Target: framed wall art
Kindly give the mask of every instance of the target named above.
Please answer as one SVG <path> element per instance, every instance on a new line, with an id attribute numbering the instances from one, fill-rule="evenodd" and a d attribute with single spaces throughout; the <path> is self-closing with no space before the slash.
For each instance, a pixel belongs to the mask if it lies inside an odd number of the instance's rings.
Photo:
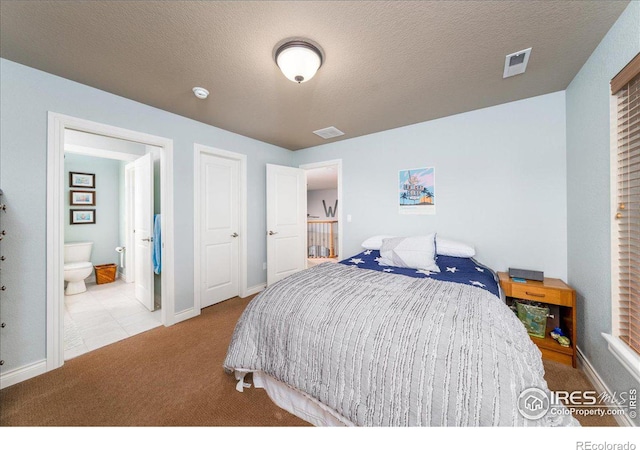
<path id="1" fill-rule="evenodd" d="M 70 190 L 70 205 L 79 206 L 96 206 L 96 192 L 94 191 Z"/>
<path id="2" fill-rule="evenodd" d="M 425 167 L 423 168 L 399 170 L 399 189 L 398 193 L 399 209 L 399 214 L 435 214 L 435 171 L 433 167 Z"/>
<path id="3" fill-rule="evenodd" d="M 69 175 L 70 179 L 69 184 L 70 187 L 95 188 L 95 174 L 83 173 L 74 172 L 70 172 Z"/>
<path id="4" fill-rule="evenodd" d="M 96 216 L 95 209 L 81 210 L 76 209 L 72 209 L 70 212 L 70 225 L 81 224 L 96 224 Z"/>

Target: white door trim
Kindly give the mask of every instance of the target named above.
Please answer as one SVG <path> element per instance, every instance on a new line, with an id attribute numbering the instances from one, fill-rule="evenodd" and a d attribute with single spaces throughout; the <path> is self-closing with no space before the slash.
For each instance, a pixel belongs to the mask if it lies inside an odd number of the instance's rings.
<path id="1" fill-rule="evenodd" d="M 343 213 L 343 199 L 342 164 L 342 159 L 334 159 L 336 160 L 331 160 L 299 165 L 299 168 L 306 170 L 332 166 L 337 166 L 337 189 L 338 211 L 338 259 L 344 259 L 345 255 L 343 255 L 343 224 L 345 220 Z M 308 250 L 305 245 L 305 258 L 306 260 Z"/>
<path id="2" fill-rule="evenodd" d="M 64 332 L 63 295 L 64 282 L 63 278 L 64 232 L 63 222 L 64 198 L 64 129 L 71 129 L 161 147 L 161 177 L 162 239 L 163 243 L 162 260 L 163 271 L 162 280 L 162 302 L 161 316 L 164 326 L 170 326 L 175 322 L 174 273 L 173 176 L 173 140 L 57 113 L 49 111 L 48 117 L 47 160 L 47 230 L 46 257 L 47 261 L 46 328 L 46 370 L 49 371 L 64 365 Z"/>
<path id="3" fill-rule="evenodd" d="M 200 289 L 201 281 L 200 272 L 201 268 L 200 259 L 201 234 L 200 223 L 201 210 L 200 205 L 200 181 L 201 155 L 206 154 L 238 161 L 240 166 L 239 171 L 239 224 L 239 257 L 238 262 L 240 298 L 248 297 L 247 280 L 247 159 L 246 155 L 195 143 L 194 148 L 194 311 L 199 315 L 201 310 L 201 300 Z"/>

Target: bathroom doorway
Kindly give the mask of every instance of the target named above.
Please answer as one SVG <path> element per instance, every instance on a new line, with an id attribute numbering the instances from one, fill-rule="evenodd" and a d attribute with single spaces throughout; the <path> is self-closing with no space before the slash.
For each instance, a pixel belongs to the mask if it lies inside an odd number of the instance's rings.
<path id="1" fill-rule="evenodd" d="M 64 221 L 64 279 L 66 285 L 64 299 L 64 361 L 161 325 L 161 270 L 156 252 L 161 249 L 153 244 L 160 241 L 160 227 L 153 224 L 159 220 L 161 204 L 160 177 L 160 148 L 129 141 L 72 130 L 64 130 L 64 178 L 65 182 Z"/>
<path id="2" fill-rule="evenodd" d="M 162 324 L 168 326 L 175 322 L 173 247 L 173 202 L 172 141 L 168 139 L 49 112 L 48 137 L 47 208 L 47 350 L 47 371 L 64 365 L 64 360 L 83 351 L 65 352 L 65 342 L 74 341 L 73 331 L 65 327 L 65 319 L 72 318 L 76 324 L 75 344 L 80 333 L 87 352 Z M 146 156 L 152 163 L 149 171 L 151 224 L 141 238 L 148 241 L 152 261 L 145 266 L 155 271 L 147 283 L 147 291 L 153 292 L 152 302 L 142 303 L 137 294 L 135 262 L 127 262 L 127 250 L 136 245 L 127 232 L 135 219 L 128 216 L 138 208 L 127 196 L 126 165 Z M 110 178 L 98 166 L 86 166 L 91 162 L 98 162 L 117 175 L 117 182 L 103 184 Z M 143 320 L 142 313 L 150 314 L 154 321 Z M 83 283 L 72 285 L 68 296 L 64 290 L 80 279 Z M 89 329 L 102 335 L 95 334 L 84 339 Z M 70 273 L 81 266 L 85 269 L 83 273 Z M 89 235 L 90 230 L 102 228 L 102 232 Z M 79 246 L 65 248 L 65 241 Z M 70 266 L 65 269 L 65 252 Z M 70 261 L 74 257 L 84 261 Z M 67 233 L 70 226 L 75 230 Z M 110 270 L 97 270 L 103 267 Z"/>

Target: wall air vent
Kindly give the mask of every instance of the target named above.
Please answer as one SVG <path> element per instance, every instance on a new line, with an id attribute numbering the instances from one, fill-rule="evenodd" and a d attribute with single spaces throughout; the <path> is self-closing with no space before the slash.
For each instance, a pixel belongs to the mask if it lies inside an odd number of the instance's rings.
<path id="1" fill-rule="evenodd" d="M 344 135 L 344 133 L 338 129 L 332 126 L 326 128 L 313 131 L 313 133 L 323 138 L 324 139 L 329 139 L 337 137 Z"/>
<path id="2" fill-rule="evenodd" d="M 505 56 L 505 64 L 504 69 L 503 78 L 505 78 L 524 73 L 525 72 L 530 55 L 532 49 L 530 48 L 523 50 Z"/>

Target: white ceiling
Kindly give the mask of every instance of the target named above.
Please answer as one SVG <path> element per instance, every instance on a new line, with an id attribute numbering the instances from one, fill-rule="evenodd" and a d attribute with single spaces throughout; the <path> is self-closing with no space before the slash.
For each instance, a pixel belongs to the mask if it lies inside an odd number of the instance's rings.
<path id="1" fill-rule="evenodd" d="M 307 184 L 307 191 L 314 190 L 337 189 L 337 166 L 328 166 L 306 170 Z"/>
<path id="2" fill-rule="evenodd" d="M 84 154 L 93 153 L 112 156 L 116 159 L 122 159 L 121 153 L 132 155 L 132 158 L 124 158 L 127 159 L 134 159 L 145 154 L 147 145 L 122 139 L 115 138 L 74 130 L 66 129 L 64 133 L 65 152 L 75 153 L 79 152 Z"/>
<path id="3" fill-rule="evenodd" d="M 0 1 L 0 53 L 2 57 L 218 127 L 293 150 L 326 143 L 311 131 L 333 125 L 345 132 L 344 139 L 565 89 L 629 1 L 616 1 L 326 1 L 144 1 Z M 286 79 L 273 61 L 274 46 L 288 37 L 304 37 L 320 43 L 327 58 L 314 79 L 299 85 Z M 526 74 L 502 79 L 505 54 L 533 47 Z M 207 100 L 197 100 L 190 90 L 195 86 L 205 87 L 212 93 Z"/>

